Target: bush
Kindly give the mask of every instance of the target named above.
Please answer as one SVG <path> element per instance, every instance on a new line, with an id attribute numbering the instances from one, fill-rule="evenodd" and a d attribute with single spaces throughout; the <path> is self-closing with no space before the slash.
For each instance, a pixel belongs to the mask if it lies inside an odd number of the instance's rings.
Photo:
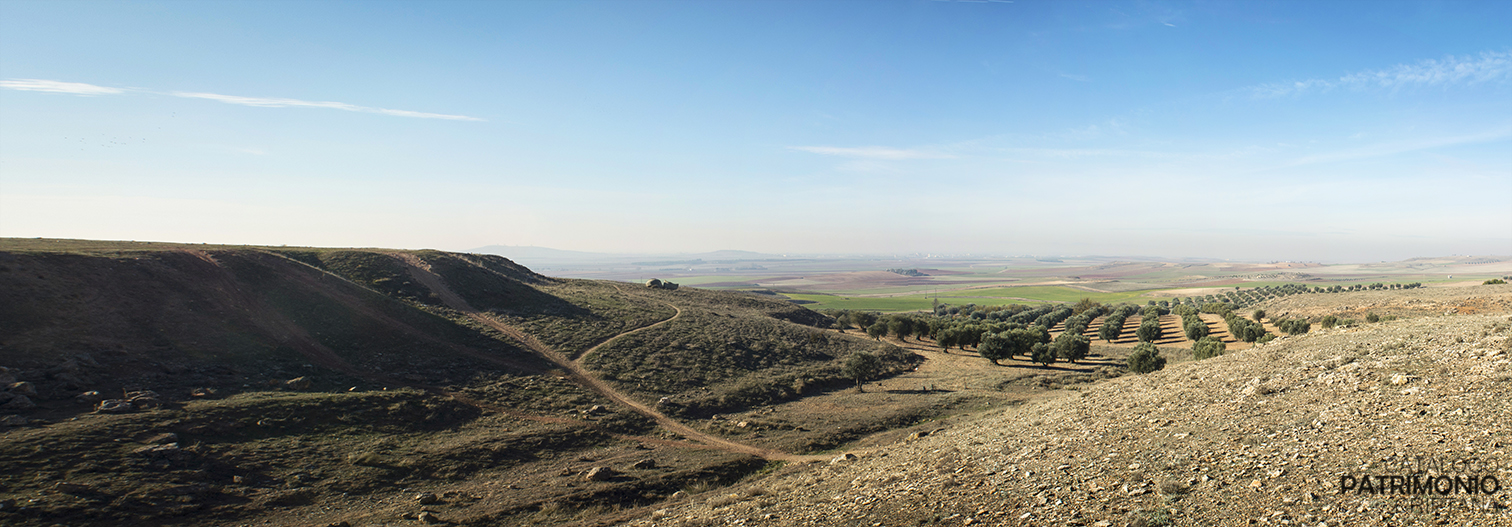
<path id="1" fill-rule="evenodd" d="M 1134 373 L 1143 374 L 1163 369 L 1166 363 L 1166 359 L 1159 354 L 1159 350 L 1152 344 L 1148 342 L 1142 342 L 1135 347 L 1134 353 L 1129 356 L 1128 360 L 1129 370 Z"/>
<path id="2" fill-rule="evenodd" d="M 1305 319 L 1283 319 L 1275 322 L 1275 325 L 1282 331 L 1290 335 L 1306 334 L 1310 329 L 1310 323 Z"/>
<path id="3" fill-rule="evenodd" d="M 1275 335 L 1271 334 L 1266 334 L 1255 341 L 1258 344 L 1265 344 L 1275 339 Z"/>
<path id="4" fill-rule="evenodd" d="M 1365 319 L 1367 323 L 1375 323 L 1381 320 L 1379 316 L 1373 313 L 1367 313 L 1366 317 Z"/>
<path id="5" fill-rule="evenodd" d="M 1252 314 L 1253 320 L 1258 323 L 1263 322 L 1263 318 L 1265 317 L 1266 313 L 1263 309 L 1256 309 Z"/>
<path id="6" fill-rule="evenodd" d="M 1484 281 L 1482 285 L 1500 285 L 1508 283 L 1501 279 L 1492 279 Z"/>
<path id="7" fill-rule="evenodd" d="M 1193 343 L 1193 355 L 1195 360 L 1201 360 L 1221 355 L 1226 351 L 1226 344 L 1217 338 L 1209 336 L 1205 336 Z"/>
<path id="8" fill-rule="evenodd" d="M 1333 315 L 1329 315 L 1322 318 L 1320 324 L 1322 328 L 1327 329 L 1333 328 L 1339 324 L 1339 318 Z"/>
<path id="9" fill-rule="evenodd" d="M 1226 318 L 1230 334 L 1236 339 L 1245 342 L 1254 342 L 1266 335 L 1266 331 L 1261 324 L 1236 316 L 1231 316 Z"/>

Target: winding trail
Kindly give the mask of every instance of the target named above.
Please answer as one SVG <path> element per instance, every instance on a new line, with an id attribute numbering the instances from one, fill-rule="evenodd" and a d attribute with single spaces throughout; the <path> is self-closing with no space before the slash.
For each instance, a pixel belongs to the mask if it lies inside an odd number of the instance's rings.
<path id="1" fill-rule="evenodd" d="M 671 322 L 682 316 L 683 312 L 678 306 L 669 302 L 662 302 L 676 311 L 675 314 L 669 318 L 652 324 L 631 330 L 612 336 L 582 352 L 577 357 L 573 362 L 581 365 L 589 355 L 596 351 L 600 348 L 620 338 L 651 329 Z M 616 289 L 623 294 L 625 293 L 619 284 L 612 284 Z"/>
<path id="2" fill-rule="evenodd" d="M 825 459 L 824 456 L 802 456 L 766 449 L 731 441 L 696 430 L 660 412 L 621 393 L 588 372 L 578 363 L 545 345 L 535 338 L 474 308 L 448 287 L 442 278 L 433 272 L 424 261 L 410 254 L 394 253 L 393 255 L 408 266 L 412 277 L 438 295 L 447 306 L 476 321 L 507 335 L 563 369 L 571 380 L 610 400 L 654 420 L 661 426 L 691 440 L 723 450 L 757 456 L 769 460 L 794 461 L 815 461 Z M 622 333 L 584 352 L 583 356 L 621 336 L 672 321 L 668 319 L 659 323 Z"/>

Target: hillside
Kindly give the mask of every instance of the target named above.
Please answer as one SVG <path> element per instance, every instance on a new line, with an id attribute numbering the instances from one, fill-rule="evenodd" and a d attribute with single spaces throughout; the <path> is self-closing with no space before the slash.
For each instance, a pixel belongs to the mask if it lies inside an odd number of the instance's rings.
<path id="1" fill-rule="evenodd" d="M 1512 420 L 1512 291 L 1507 285 L 1290 297 L 1262 307 L 1274 312 L 1323 314 L 1399 305 L 1425 306 L 1395 321 L 1316 331 L 1203 361 L 1176 363 L 1154 374 L 1113 378 L 1016 407 L 955 418 L 869 450 L 856 450 L 827 462 L 792 465 L 767 478 L 664 510 L 631 525 L 728 525 L 744 522 L 765 525 L 1296 525 L 1512 525 Z M 1401 495 L 1410 475 L 1433 476 L 1436 485 L 1478 478 L 1477 489 L 1492 492 Z M 1386 494 L 1360 491 L 1365 476 L 1385 476 Z"/>
<path id="2" fill-rule="evenodd" d="M 708 410 L 733 411 L 848 387 L 838 363 L 860 350 L 882 356 L 885 373 L 909 369 L 918 357 L 887 344 L 822 333 L 804 324 L 827 323 L 824 317 L 790 303 L 756 295 L 548 278 L 501 257 L 427 251 L 208 246 L 62 240 L 0 240 L 0 435 L 0 522 L 9 525 L 195 525 L 252 521 L 282 524 L 389 522 L 445 506 L 449 519 L 495 524 L 532 524 L 593 517 L 607 508 L 655 503 L 687 487 L 716 488 L 795 454 L 733 442 L 718 430 L 694 429 L 676 417 Z"/>

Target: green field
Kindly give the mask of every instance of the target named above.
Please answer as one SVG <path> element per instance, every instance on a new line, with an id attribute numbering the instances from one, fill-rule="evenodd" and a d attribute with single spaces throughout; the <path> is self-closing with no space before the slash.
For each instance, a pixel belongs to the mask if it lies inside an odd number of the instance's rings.
<path id="1" fill-rule="evenodd" d="M 1061 286 L 1018 286 L 954 291 L 939 295 L 943 303 L 948 298 L 957 300 L 950 303 L 972 303 L 985 304 L 980 300 L 991 300 L 983 297 L 1012 297 L 1055 302 L 1074 302 L 1084 298 L 1090 298 L 1095 301 L 1103 303 L 1133 302 L 1137 300 L 1142 303 L 1146 300 L 1138 300 L 1145 293 L 1158 292 L 1162 290 L 1146 290 L 1110 293 L 1099 293 Z"/>
<path id="2" fill-rule="evenodd" d="M 938 298 L 941 303 L 957 305 L 971 304 L 984 305 L 999 305 L 1032 302 L 1074 302 L 1083 298 L 1090 298 L 1101 303 L 1144 302 L 1140 297 L 1145 291 L 1136 291 L 1116 293 L 1095 293 L 1062 286 L 1025 286 L 953 291 L 939 294 Z M 921 294 L 890 297 L 851 297 L 839 295 L 809 294 L 785 294 L 790 299 L 813 302 L 804 305 L 811 309 L 844 309 L 878 311 L 911 311 L 931 309 L 936 296 L 932 294 Z"/>

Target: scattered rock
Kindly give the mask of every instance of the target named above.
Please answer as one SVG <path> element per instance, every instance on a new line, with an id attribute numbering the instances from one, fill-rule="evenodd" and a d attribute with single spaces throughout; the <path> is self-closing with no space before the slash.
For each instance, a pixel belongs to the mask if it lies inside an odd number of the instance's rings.
<path id="1" fill-rule="evenodd" d="M 95 411 L 98 413 L 116 414 L 133 413 L 137 408 L 133 403 L 119 399 L 105 399 L 98 403 Z"/>
<path id="2" fill-rule="evenodd" d="M 30 423 L 28 419 L 20 415 L 15 414 L 0 416 L 0 426 L 24 426 Z"/>
<path id="3" fill-rule="evenodd" d="M 593 467 L 587 471 L 584 477 L 585 481 L 606 481 L 616 476 L 618 474 L 612 468 L 599 466 L 601 467 Z"/>
<path id="4" fill-rule="evenodd" d="M 168 432 L 164 433 L 160 433 L 152 436 L 145 440 L 144 443 L 151 444 L 162 444 L 177 443 L 179 439 L 176 433 Z"/>
<path id="5" fill-rule="evenodd" d="M 104 396 L 100 392 L 92 390 L 78 394 L 74 398 L 75 401 L 81 404 L 89 404 L 91 405 L 96 404 L 104 400 Z"/>
<path id="6" fill-rule="evenodd" d="M 285 381 L 284 384 L 285 388 L 290 390 L 301 391 L 310 389 L 312 382 L 307 376 L 301 376 Z"/>
<path id="7" fill-rule="evenodd" d="M 154 391 L 150 390 L 131 391 L 125 394 L 125 400 L 130 403 L 137 409 L 148 409 L 160 407 L 162 403 L 160 396 Z"/>
<path id="8" fill-rule="evenodd" d="M 35 397 L 37 393 L 34 383 L 24 381 L 10 383 L 6 390 L 14 394 L 30 397 Z"/>
<path id="9" fill-rule="evenodd" d="M 631 468 L 636 469 L 643 470 L 656 468 L 656 460 L 649 458 L 638 461 L 631 465 Z"/>
<path id="10" fill-rule="evenodd" d="M 446 523 L 440 517 L 433 513 L 428 511 L 422 511 L 417 515 L 416 519 L 422 523 L 435 524 Z"/>
<path id="11" fill-rule="evenodd" d="M 98 492 L 93 487 L 88 485 L 68 482 L 59 482 L 53 486 L 53 490 L 63 493 L 73 495 L 90 494 Z"/>
<path id="12" fill-rule="evenodd" d="M 830 464 L 838 464 L 851 461 L 858 459 L 854 454 L 850 453 L 845 453 L 836 457 L 831 460 Z"/>
<path id="13" fill-rule="evenodd" d="M 440 501 L 440 499 L 436 494 L 428 492 L 417 494 L 414 500 L 423 505 L 429 505 L 434 504 Z"/>
<path id="14" fill-rule="evenodd" d="M 204 387 L 202 388 L 197 388 L 191 389 L 190 394 L 191 398 L 207 398 L 215 396 L 218 391 L 214 388 Z"/>

